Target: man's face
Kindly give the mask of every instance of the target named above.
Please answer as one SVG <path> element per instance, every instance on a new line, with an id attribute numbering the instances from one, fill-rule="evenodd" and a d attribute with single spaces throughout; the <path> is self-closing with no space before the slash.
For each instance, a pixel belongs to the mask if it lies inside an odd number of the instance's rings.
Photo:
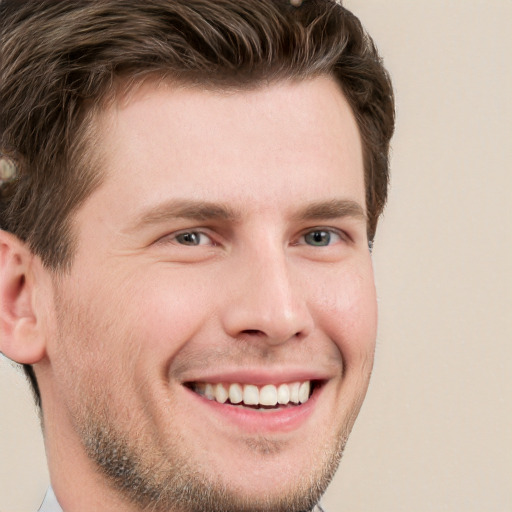
<path id="1" fill-rule="evenodd" d="M 335 471 L 345 441 L 363 400 L 371 371 L 376 331 L 376 299 L 366 231 L 362 149 L 355 120 L 337 85 L 328 77 L 294 83 L 280 83 L 251 91 L 217 92 L 163 85 L 146 85 L 130 98 L 109 108 L 99 119 L 105 180 L 78 211 L 74 224 L 78 244 L 71 272 L 56 282 L 56 340 L 48 343 L 54 391 L 59 398 L 65 442 L 83 444 L 94 465 L 130 503 L 168 511 L 177 502 L 186 510 L 302 510 L 316 501 Z"/>

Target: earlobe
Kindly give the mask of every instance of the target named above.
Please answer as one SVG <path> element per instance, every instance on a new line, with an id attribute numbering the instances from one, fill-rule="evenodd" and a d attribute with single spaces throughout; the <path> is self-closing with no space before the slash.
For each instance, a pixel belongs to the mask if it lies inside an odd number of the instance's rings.
<path id="1" fill-rule="evenodd" d="M 45 356 L 45 338 L 38 312 L 35 306 L 36 302 L 35 297 L 38 284 L 35 263 L 36 258 L 24 243 L 12 234 L 0 230 L 0 351 L 12 360 L 22 364 L 35 364 Z"/>

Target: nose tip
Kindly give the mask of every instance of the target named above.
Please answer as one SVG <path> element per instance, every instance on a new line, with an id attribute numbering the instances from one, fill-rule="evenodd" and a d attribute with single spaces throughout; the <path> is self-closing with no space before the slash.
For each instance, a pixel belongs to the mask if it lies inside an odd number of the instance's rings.
<path id="1" fill-rule="evenodd" d="M 244 274 L 244 279 L 239 281 L 237 289 L 233 294 L 224 314 L 224 329 L 233 338 L 248 337 L 254 340 L 260 340 L 269 345 L 278 345 L 293 339 L 300 339 L 306 337 L 313 330 L 313 319 L 310 313 L 305 295 L 298 282 L 293 282 L 285 265 L 274 261 L 270 267 L 266 265 L 265 272 L 257 271 L 249 272 Z"/>
<path id="2" fill-rule="evenodd" d="M 236 329 L 231 333 L 236 337 L 242 335 L 247 338 L 260 339 L 264 340 L 269 345 L 278 345 L 286 342 L 294 338 L 299 339 L 307 336 L 310 330 L 306 322 L 302 322 L 300 318 L 296 318 L 288 313 L 283 312 L 277 312 L 271 317 L 266 318 L 262 314 L 259 318 L 251 312 L 252 320 L 247 319 L 249 325 L 259 326 L 258 328 Z"/>
<path id="3" fill-rule="evenodd" d="M 292 339 L 301 339 L 307 336 L 311 330 L 307 316 L 300 316 L 294 313 L 284 311 L 277 308 L 269 314 L 255 308 L 248 307 L 243 309 L 238 308 L 236 312 L 226 324 L 226 330 L 231 337 L 236 338 L 242 337 L 261 340 L 270 345 L 278 345 L 286 342 Z"/>

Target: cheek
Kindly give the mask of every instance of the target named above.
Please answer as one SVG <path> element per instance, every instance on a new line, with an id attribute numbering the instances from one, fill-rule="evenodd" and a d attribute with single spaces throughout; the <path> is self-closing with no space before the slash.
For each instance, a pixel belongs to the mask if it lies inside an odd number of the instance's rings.
<path id="1" fill-rule="evenodd" d="M 372 360 L 377 331 L 377 305 L 373 274 L 370 268 L 363 271 L 354 269 L 342 271 L 327 282 L 316 297 L 316 308 L 317 324 L 337 346 L 342 356 L 346 366 L 358 366 Z"/>
<path id="2" fill-rule="evenodd" d="M 129 287 L 125 301 L 125 308 L 121 313 L 124 317 L 124 322 L 129 322 L 133 330 L 133 335 L 144 348 L 152 347 L 146 356 L 161 363 L 163 358 L 167 360 L 181 349 L 203 326 L 212 315 L 212 292 L 206 281 L 198 279 L 179 269 L 175 271 L 163 272 L 154 277 L 133 278 L 133 286 Z"/>

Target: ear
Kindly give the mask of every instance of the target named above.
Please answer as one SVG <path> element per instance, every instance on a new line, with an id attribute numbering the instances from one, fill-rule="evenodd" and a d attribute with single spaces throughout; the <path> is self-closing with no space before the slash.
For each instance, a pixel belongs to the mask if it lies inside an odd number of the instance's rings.
<path id="1" fill-rule="evenodd" d="M 46 342 L 42 326 L 36 306 L 36 295 L 39 284 L 38 279 L 41 273 L 45 271 L 40 263 L 39 258 L 34 255 L 25 244 L 15 236 L 0 229 L 0 351 L 10 359 L 21 364 L 33 364 L 38 362 L 45 356 Z"/>

